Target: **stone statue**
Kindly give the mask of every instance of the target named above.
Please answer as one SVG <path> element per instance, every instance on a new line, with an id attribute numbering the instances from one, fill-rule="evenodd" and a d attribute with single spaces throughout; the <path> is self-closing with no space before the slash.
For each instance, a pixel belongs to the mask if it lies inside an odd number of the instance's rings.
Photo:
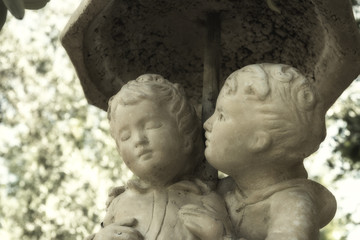
<path id="1" fill-rule="evenodd" d="M 111 234 L 126 233 L 138 239 L 223 239 L 230 238 L 252 240 L 292 239 L 317 240 L 319 229 L 331 220 L 335 212 L 336 202 L 332 194 L 321 185 L 308 179 L 303 160 L 317 149 L 325 135 L 325 112 L 359 73 L 360 53 L 360 35 L 352 13 L 350 0 L 258 1 L 249 0 L 235 1 L 226 0 L 142 1 L 125 1 L 83 0 L 64 30 L 61 39 L 75 67 L 87 98 L 91 104 L 106 110 L 108 99 L 124 86 L 112 100 L 109 113 L 112 132 L 124 161 L 140 180 L 131 180 L 126 187 L 115 188 L 109 195 L 109 204 L 103 228 L 93 239 L 112 239 Z M 128 85 L 127 81 L 145 72 L 160 73 L 175 82 L 182 84 L 191 102 L 201 109 L 207 139 L 205 156 L 214 168 L 196 159 L 203 157 L 199 130 L 192 134 L 182 127 L 184 122 L 193 122 L 186 125 L 196 128 L 194 111 L 184 103 L 186 117 L 166 110 L 184 106 L 162 96 L 153 86 L 163 85 L 164 89 L 177 89 L 175 96 L 183 96 L 182 89 L 167 83 L 158 75 L 144 75 Z M 159 122 L 163 131 L 155 140 L 143 138 L 144 146 L 156 144 L 149 152 L 146 147 L 142 156 L 136 156 L 138 150 L 127 145 L 134 133 L 128 130 L 120 131 L 123 125 L 139 130 L 135 120 L 143 117 L 157 121 L 149 121 L 150 129 L 158 130 Z M 230 176 L 219 181 L 216 194 L 212 190 L 218 176 L 215 168 Z M 289 64 L 262 64 L 250 65 L 235 72 L 223 82 L 232 71 L 252 63 L 272 62 Z M 219 86 L 223 86 L 217 101 L 215 113 L 207 120 L 213 112 Z M 228 216 L 224 210 L 219 195 L 225 200 Z M 160 155 L 155 154 L 155 147 L 161 151 Z M 139 165 L 137 159 L 147 160 Z M 154 89 L 152 94 L 143 89 Z M 204 176 L 198 181 L 193 176 Z M 226 224 L 229 217 L 233 225 Z M 115 239 L 125 239 L 117 234 Z M 184 197 L 175 197 L 174 192 Z"/>
<path id="2" fill-rule="evenodd" d="M 322 185 L 307 179 L 307 173 L 303 165 L 303 159 L 315 151 L 325 136 L 324 110 L 320 98 L 312 84 L 295 68 L 280 64 L 257 64 L 247 66 L 231 74 L 227 79 L 218 97 L 215 112 L 204 124 L 206 140 L 205 156 L 212 166 L 230 176 L 219 182 L 218 192 L 224 197 L 237 238 L 244 238 L 248 240 L 287 240 L 291 239 L 304 240 L 313 240 L 318 239 L 319 228 L 323 227 L 333 218 L 336 208 L 336 201 L 332 194 Z"/>
<path id="3" fill-rule="evenodd" d="M 145 74 L 127 83 L 109 102 L 108 116 L 110 123 L 111 135 L 115 139 L 118 151 L 125 163 L 137 178 L 129 181 L 126 187 L 116 187 L 109 193 L 107 212 L 100 231 L 86 239 L 102 240 L 113 239 L 207 239 L 221 239 L 231 232 L 231 224 L 222 198 L 217 194 L 203 181 L 194 177 L 196 168 L 203 158 L 203 146 L 200 122 L 192 106 L 185 97 L 183 89 L 177 84 L 173 84 L 158 75 Z M 200 229 L 197 219 L 203 221 Z"/>

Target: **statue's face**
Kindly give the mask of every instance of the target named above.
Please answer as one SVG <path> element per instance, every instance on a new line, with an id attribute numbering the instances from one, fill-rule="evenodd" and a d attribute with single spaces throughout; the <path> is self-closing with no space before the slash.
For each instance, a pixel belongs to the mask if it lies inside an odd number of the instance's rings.
<path id="1" fill-rule="evenodd" d="M 113 121 L 113 135 L 117 144 L 119 153 L 130 170 L 141 179 L 149 181 L 155 184 L 165 184 L 170 182 L 186 167 L 187 161 L 184 151 L 184 140 L 183 135 L 179 132 L 177 124 L 173 116 L 170 115 L 167 109 L 158 106 L 154 103 L 148 100 L 144 100 L 133 105 L 119 105 L 116 109 Z"/>
<path id="2" fill-rule="evenodd" d="M 205 156 L 209 163 L 217 169 L 232 176 L 238 172 L 238 168 L 253 164 L 251 157 L 252 152 L 250 151 L 249 140 L 253 138 L 253 132 L 257 130 L 260 120 L 254 110 L 254 105 L 251 104 L 251 101 L 247 101 L 246 97 L 239 94 L 227 97 L 222 89 L 218 98 L 214 114 L 204 123 L 206 142 Z"/>

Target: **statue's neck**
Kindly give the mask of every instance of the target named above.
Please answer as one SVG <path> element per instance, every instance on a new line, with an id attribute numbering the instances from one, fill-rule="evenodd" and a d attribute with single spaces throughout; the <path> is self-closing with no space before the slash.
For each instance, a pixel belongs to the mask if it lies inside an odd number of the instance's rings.
<path id="1" fill-rule="evenodd" d="M 246 194 L 251 194 L 251 192 L 259 190 L 288 180 L 295 179 L 307 179 L 307 173 L 304 167 L 302 162 L 289 167 L 287 166 L 263 166 L 250 167 L 247 169 L 242 169 L 236 176 L 232 176 L 236 183 L 240 191 Z"/>

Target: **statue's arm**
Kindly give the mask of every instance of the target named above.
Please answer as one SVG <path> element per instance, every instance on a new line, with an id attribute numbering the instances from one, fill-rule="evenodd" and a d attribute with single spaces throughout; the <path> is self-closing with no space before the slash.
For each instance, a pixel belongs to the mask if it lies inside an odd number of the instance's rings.
<path id="1" fill-rule="evenodd" d="M 97 233 L 92 234 L 84 239 L 85 240 L 91 240 L 100 239 L 99 236 L 100 235 L 105 235 L 101 233 L 104 232 L 111 230 L 108 228 L 104 227 L 104 222 L 105 222 L 109 223 L 106 225 L 110 225 L 112 223 L 108 220 L 112 219 L 112 206 L 109 202 L 109 205 L 107 205 L 107 211 L 104 220 L 101 224 L 101 230 Z M 102 239 L 104 240 L 108 239 L 106 238 Z M 109 240 L 111 239 L 110 237 Z M 103 230 L 104 229 L 106 230 Z M 98 238 L 95 238 L 96 237 Z"/>
<path id="2" fill-rule="evenodd" d="M 134 218 L 130 218 L 126 220 L 125 221 L 113 223 L 102 228 L 99 232 L 94 235 L 93 234 L 93 238 L 85 239 L 86 240 L 126 240 L 130 239 L 135 240 L 143 240 L 144 238 L 140 232 L 134 228 L 137 223 L 137 222 Z"/>
<path id="3" fill-rule="evenodd" d="M 114 199 L 118 197 L 126 190 L 122 185 L 121 187 L 117 187 L 113 188 L 109 191 L 108 198 L 106 202 L 107 211 L 104 220 L 101 225 L 102 227 L 100 231 L 85 238 L 84 240 L 109 240 L 116 239 L 120 240 L 122 239 L 126 239 L 143 240 L 143 235 L 134 228 L 137 224 L 137 220 L 131 217 L 123 219 L 119 222 L 114 222 L 114 213 L 116 208 L 118 207 Z"/>
<path id="4" fill-rule="evenodd" d="M 193 234 L 202 240 L 225 240 L 234 239 L 232 236 L 232 226 L 226 209 L 225 204 L 218 194 L 213 192 L 203 197 L 201 205 L 189 204 L 184 206 L 180 209 L 179 214 L 180 218 L 183 222 L 186 228 Z"/>
<path id="5" fill-rule="evenodd" d="M 136 219 L 131 217 L 122 220 L 117 222 L 112 222 L 113 217 L 111 209 L 113 205 L 110 205 L 104 220 L 107 224 L 103 225 L 99 232 L 95 234 L 90 235 L 89 237 L 85 238 L 85 240 L 126 240 L 130 239 L 137 240 L 142 240 L 144 239 L 142 235 L 135 227 L 138 223 Z"/>

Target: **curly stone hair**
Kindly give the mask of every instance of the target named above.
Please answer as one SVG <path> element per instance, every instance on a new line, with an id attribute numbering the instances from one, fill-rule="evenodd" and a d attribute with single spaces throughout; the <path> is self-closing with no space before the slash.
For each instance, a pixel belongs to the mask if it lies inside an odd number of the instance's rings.
<path id="1" fill-rule="evenodd" d="M 276 64 L 265 63 L 259 64 L 249 65 L 231 74 L 226 81 L 221 94 L 236 97 L 237 93 L 246 95 L 248 101 L 261 103 L 255 105 L 262 117 L 264 126 L 270 134 L 272 139 L 272 155 L 274 158 L 285 157 L 290 160 L 293 159 L 302 159 L 308 156 L 315 151 L 323 140 L 326 132 L 324 115 L 324 110 L 319 97 L 317 90 L 311 82 L 307 79 L 296 69 L 290 66 L 282 64 Z M 238 87 L 240 82 L 246 87 L 242 88 Z M 284 152 L 288 155 L 283 156 Z"/>

